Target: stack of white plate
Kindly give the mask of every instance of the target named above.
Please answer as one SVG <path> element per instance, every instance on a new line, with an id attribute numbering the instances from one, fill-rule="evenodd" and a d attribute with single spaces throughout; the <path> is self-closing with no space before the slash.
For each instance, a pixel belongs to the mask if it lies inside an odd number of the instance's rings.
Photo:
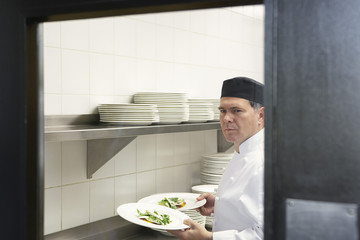
<path id="1" fill-rule="evenodd" d="M 185 211 L 181 211 L 190 217 L 191 219 L 200 224 L 204 226 L 205 226 L 206 221 L 206 217 L 202 215 L 198 212 L 195 210 L 183 210 Z"/>
<path id="2" fill-rule="evenodd" d="M 223 174 L 228 164 L 233 157 L 233 153 L 216 153 L 212 154 L 202 155 L 201 166 L 201 173 L 200 171 L 201 181 L 202 185 L 192 187 L 192 191 L 196 191 L 200 193 L 203 192 L 210 192 L 216 194 L 217 187 L 221 180 Z M 206 217 L 206 227 L 212 228 L 213 217 Z"/>
<path id="3" fill-rule="evenodd" d="M 121 103 L 117 104 L 99 104 L 98 109 L 100 116 L 100 121 L 106 123 L 124 125 L 150 125 L 153 123 L 159 122 L 159 113 L 156 105 L 152 104 L 130 104 Z"/>
<path id="4" fill-rule="evenodd" d="M 195 210 L 178 210 L 180 211 L 187 215 L 194 221 L 202 225 L 202 226 L 206 226 L 207 222 L 207 217 L 206 217 L 202 215 L 198 212 Z M 157 229 L 152 229 L 159 232 L 167 236 L 171 236 L 174 237 L 174 235 L 170 234 L 166 231 Z M 212 224 L 212 221 L 211 222 Z"/>
<path id="5" fill-rule="evenodd" d="M 168 103 L 170 104 L 159 104 L 157 105 L 158 107 L 160 119 L 159 124 L 173 124 L 180 123 L 186 121 L 188 121 L 189 117 L 189 108 L 188 104 L 172 104 Z"/>
<path id="6" fill-rule="evenodd" d="M 208 192 L 215 194 L 216 194 L 217 189 L 218 185 L 205 184 L 203 185 L 197 185 L 192 187 L 192 192 L 194 193 L 198 193 L 200 194 Z M 205 226 L 208 228 L 212 228 L 212 225 L 213 217 L 208 216 L 206 217 L 205 218 Z"/>
<path id="7" fill-rule="evenodd" d="M 188 97 L 186 93 L 179 93 L 157 92 L 140 92 L 135 94 L 134 95 L 134 103 L 149 104 L 156 104 L 159 111 L 159 124 L 172 124 L 184 122 L 189 120 L 189 107 L 187 103 L 187 99 Z"/>
<path id="8" fill-rule="evenodd" d="M 220 103 L 220 99 L 209 99 L 209 101 L 211 101 L 213 105 L 214 117 L 214 121 L 219 121 L 220 117 L 220 113 L 219 109 Z"/>
<path id="9" fill-rule="evenodd" d="M 189 107 L 189 121 L 187 122 L 200 122 L 213 121 L 214 119 L 214 110 L 213 103 L 212 103 L 205 99 L 188 99 Z"/>
<path id="10" fill-rule="evenodd" d="M 211 103 L 212 105 L 213 110 L 214 114 L 214 118 L 211 120 L 208 121 L 219 121 L 220 112 L 219 111 L 220 99 L 215 99 L 197 98 L 193 98 L 188 100 L 188 101 L 194 103 Z"/>
<path id="11" fill-rule="evenodd" d="M 223 174 L 229 162 L 232 158 L 233 157 L 233 153 L 214 153 L 216 154 L 212 154 L 204 155 L 202 156 L 201 165 L 201 182 L 204 184 L 213 184 L 218 185 L 220 182 Z"/>

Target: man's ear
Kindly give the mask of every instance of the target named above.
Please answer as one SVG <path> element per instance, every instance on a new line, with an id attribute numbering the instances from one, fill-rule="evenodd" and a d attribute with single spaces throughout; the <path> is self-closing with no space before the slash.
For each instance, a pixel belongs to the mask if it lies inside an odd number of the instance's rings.
<path id="1" fill-rule="evenodd" d="M 265 122 L 265 108 L 263 107 L 262 106 L 259 110 L 258 118 L 258 122 L 259 124 L 263 124 L 264 126 Z"/>

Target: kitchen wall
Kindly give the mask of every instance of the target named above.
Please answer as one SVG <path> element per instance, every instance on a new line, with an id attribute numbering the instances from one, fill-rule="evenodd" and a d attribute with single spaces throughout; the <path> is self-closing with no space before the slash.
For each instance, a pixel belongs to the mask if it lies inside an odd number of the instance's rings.
<path id="1" fill-rule="evenodd" d="M 96 108 L 99 103 L 132 102 L 132 94 L 141 91 L 187 92 L 191 98 L 219 98 L 222 81 L 235 76 L 249 76 L 263 83 L 264 33 L 264 8 L 260 6 L 254 6 L 135 15 L 94 19 L 44 23 L 44 87 L 45 115 L 60 115 L 98 113 Z M 139 136 L 95 173 L 91 179 L 86 179 L 86 158 L 87 150 L 86 141 L 45 142 L 45 235 L 109 217 L 116 216 L 116 207 L 123 203 L 132 202 L 156 192 L 190 191 L 192 185 L 200 184 L 200 163 L 202 154 L 216 152 L 217 146 L 216 130 Z"/>

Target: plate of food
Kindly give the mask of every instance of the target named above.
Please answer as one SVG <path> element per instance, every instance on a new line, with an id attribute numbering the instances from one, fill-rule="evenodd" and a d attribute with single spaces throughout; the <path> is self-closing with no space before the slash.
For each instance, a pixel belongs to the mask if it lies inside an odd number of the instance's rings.
<path id="1" fill-rule="evenodd" d="M 204 205 L 205 205 L 206 201 L 205 199 L 198 201 L 196 199 L 199 195 L 200 194 L 190 193 L 159 193 L 161 194 L 156 194 L 143 198 L 138 201 L 138 203 L 146 203 L 155 204 L 167 207 L 173 209 L 181 211 L 190 210 L 198 208 Z"/>
<path id="2" fill-rule="evenodd" d="M 154 204 L 146 203 L 129 203 L 121 205 L 117 208 L 117 213 L 123 218 L 128 221 L 133 223 L 139 225 L 153 229 L 164 230 L 180 230 L 185 229 L 190 227 L 182 223 L 184 220 L 189 218 L 187 215 L 179 211 L 163 206 Z"/>

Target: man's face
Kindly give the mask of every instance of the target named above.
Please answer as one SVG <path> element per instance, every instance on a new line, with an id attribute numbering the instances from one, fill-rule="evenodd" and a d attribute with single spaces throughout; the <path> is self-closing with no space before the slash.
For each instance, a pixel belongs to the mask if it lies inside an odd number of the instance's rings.
<path id="1" fill-rule="evenodd" d="M 240 98 L 232 97 L 223 97 L 220 101 L 220 120 L 222 131 L 225 137 L 228 142 L 233 142 L 236 147 L 259 131 L 264 125 L 264 109 L 263 107 L 258 110 L 254 110 L 251 106 L 248 100 Z"/>

